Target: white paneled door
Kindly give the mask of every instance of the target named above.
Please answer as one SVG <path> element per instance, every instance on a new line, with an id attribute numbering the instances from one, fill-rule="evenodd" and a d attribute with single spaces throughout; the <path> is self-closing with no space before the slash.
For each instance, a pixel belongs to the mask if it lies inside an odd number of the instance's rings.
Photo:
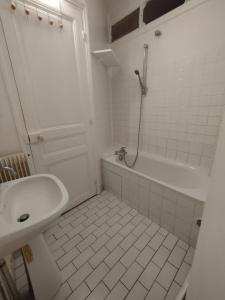
<path id="1" fill-rule="evenodd" d="M 23 6 L 18 3 L 16 11 L 10 10 L 9 1 L 2 1 L 0 5 L 1 23 L 8 49 L 8 53 L 10 57 L 24 117 L 25 124 L 29 138 L 23 137 L 30 145 L 36 172 L 41 173 L 53 173 L 63 181 L 69 192 L 70 198 L 69 208 L 96 194 L 96 179 L 93 149 L 92 125 L 87 61 L 83 17 L 83 8 L 69 4 L 65 1 L 64 9 L 66 13 L 61 17 L 57 17 L 56 13 L 39 6 L 38 10 L 33 7 L 25 6 L 31 12 L 27 16 Z M 38 15 L 42 16 L 42 21 L 38 20 Z M 64 26 L 60 28 L 61 21 Z"/>

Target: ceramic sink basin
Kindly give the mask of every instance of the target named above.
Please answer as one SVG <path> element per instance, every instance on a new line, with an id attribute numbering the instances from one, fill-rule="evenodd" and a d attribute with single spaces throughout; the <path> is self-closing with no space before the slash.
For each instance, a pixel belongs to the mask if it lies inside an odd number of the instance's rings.
<path id="1" fill-rule="evenodd" d="M 0 184 L 0 257 L 4 256 L 23 246 L 40 233 L 57 217 L 63 212 L 68 202 L 68 194 L 66 189 L 62 183 L 57 177 L 50 175 L 40 174 L 16 180 L 6 183 Z"/>

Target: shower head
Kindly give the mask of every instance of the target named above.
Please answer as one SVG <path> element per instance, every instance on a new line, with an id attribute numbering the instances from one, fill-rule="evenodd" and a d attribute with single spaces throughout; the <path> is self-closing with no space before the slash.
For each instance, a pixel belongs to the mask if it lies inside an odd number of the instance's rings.
<path id="1" fill-rule="evenodd" d="M 137 75 L 138 76 L 140 85 L 142 90 L 142 94 L 145 95 L 146 93 L 146 88 L 141 78 L 139 70 L 135 70 L 134 72 L 136 76 Z"/>
<path id="2" fill-rule="evenodd" d="M 139 76 L 140 72 L 139 74 L 139 70 L 135 70 L 134 73 Z"/>

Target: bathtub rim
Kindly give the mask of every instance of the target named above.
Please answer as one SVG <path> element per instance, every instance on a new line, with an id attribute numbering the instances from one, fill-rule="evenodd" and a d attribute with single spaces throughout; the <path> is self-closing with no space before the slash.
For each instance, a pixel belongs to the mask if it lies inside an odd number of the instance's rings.
<path id="1" fill-rule="evenodd" d="M 155 178 L 144 174 L 140 172 L 129 168 L 122 164 L 116 160 L 116 155 L 112 154 L 113 153 L 108 153 L 102 156 L 102 160 L 106 162 L 126 170 L 136 175 L 148 180 L 152 181 L 178 193 L 185 196 L 196 199 L 202 203 L 205 203 L 207 199 L 209 182 L 210 178 L 201 168 L 196 167 L 192 166 L 179 162 L 156 155 L 143 152 L 140 152 L 140 157 L 144 156 L 144 157 L 155 160 L 159 160 L 161 162 L 166 162 L 170 164 L 186 168 L 193 171 L 199 176 L 201 184 L 200 188 L 191 189 L 180 188 L 176 186 L 171 185 L 163 181 L 155 179 Z M 130 155 L 134 154 L 131 151 Z"/>

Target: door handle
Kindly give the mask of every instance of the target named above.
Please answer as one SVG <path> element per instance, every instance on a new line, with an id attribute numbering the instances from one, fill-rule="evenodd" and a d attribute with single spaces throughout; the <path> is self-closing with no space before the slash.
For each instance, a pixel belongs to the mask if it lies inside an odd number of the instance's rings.
<path id="1" fill-rule="evenodd" d="M 44 137 L 42 135 L 38 135 L 37 138 L 37 143 L 43 142 L 44 141 Z"/>
<path id="2" fill-rule="evenodd" d="M 41 134 L 37 133 L 32 133 L 30 134 L 29 135 L 29 144 L 36 144 L 40 143 L 44 141 L 44 138 Z"/>

